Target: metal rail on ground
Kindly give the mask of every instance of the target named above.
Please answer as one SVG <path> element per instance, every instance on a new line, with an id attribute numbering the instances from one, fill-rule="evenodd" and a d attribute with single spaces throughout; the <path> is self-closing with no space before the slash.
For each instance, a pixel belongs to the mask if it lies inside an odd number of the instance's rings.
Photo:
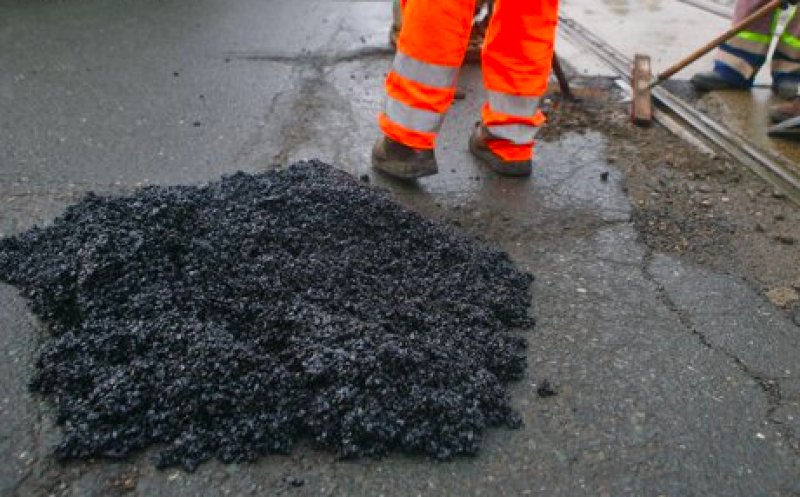
<path id="1" fill-rule="evenodd" d="M 709 141 L 736 159 L 800 206 L 800 178 L 795 167 L 786 161 L 752 145 L 743 137 L 694 108 L 689 104 L 663 88 L 652 88 L 652 96 L 655 102 L 668 113 L 677 117 L 687 126 L 699 133 Z M 610 67 L 621 78 L 630 84 L 631 60 L 576 21 L 564 16 L 559 16 L 561 32 L 574 42 L 593 53 Z M 657 113 L 654 117 L 659 120 Z"/>
<path id="2" fill-rule="evenodd" d="M 687 4 L 723 18 L 728 19 L 732 17 L 732 7 L 724 7 L 715 3 L 703 0 L 678 0 L 679 2 Z"/>

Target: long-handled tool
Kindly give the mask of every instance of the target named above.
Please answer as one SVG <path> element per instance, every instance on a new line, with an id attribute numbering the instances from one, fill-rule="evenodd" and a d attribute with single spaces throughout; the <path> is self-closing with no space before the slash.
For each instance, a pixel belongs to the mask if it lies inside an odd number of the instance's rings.
<path id="1" fill-rule="evenodd" d="M 572 93 L 566 76 L 560 64 L 557 54 L 554 51 L 552 61 L 552 70 L 555 75 L 559 85 L 560 91 L 564 99 L 568 101 L 574 101 L 575 99 Z"/>
<path id="2" fill-rule="evenodd" d="M 782 4 L 782 0 L 771 0 L 752 14 L 669 68 L 653 78 L 651 70 L 650 57 L 641 53 L 635 56 L 631 80 L 633 93 L 631 113 L 631 118 L 634 123 L 640 125 L 649 125 L 652 120 L 652 112 L 651 89 L 669 78 L 690 64 L 764 17 L 768 15 Z"/>

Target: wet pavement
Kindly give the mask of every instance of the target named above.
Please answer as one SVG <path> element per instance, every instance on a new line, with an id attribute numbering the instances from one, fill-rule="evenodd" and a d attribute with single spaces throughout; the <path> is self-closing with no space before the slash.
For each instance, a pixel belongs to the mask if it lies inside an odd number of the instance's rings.
<path id="1" fill-rule="evenodd" d="M 37 344 L 43 332 L 14 288 L 0 285 L 0 446 L 0 495 L 197 495 L 398 496 L 415 495 L 670 496 L 792 496 L 800 493 L 800 329 L 745 278 L 657 252 L 642 243 L 631 220 L 633 206 L 623 174 L 608 157 L 609 139 L 602 129 L 565 131 L 540 143 L 532 181 L 508 181 L 485 172 L 466 152 L 466 137 L 480 106 L 480 74 L 476 67 L 465 68 L 460 79 L 468 98 L 456 102 L 445 123 L 438 150 L 442 173 L 412 186 L 397 185 L 369 172 L 368 147 L 378 134 L 373 120 L 381 102 L 381 82 L 391 59 L 384 43 L 391 13 L 388 2 L 326 2 L 194 1 L 35 2 L 0 1 L 0 234 L 10 234 L 50 220 L 86 191 L 125 193 L 142 184 L 203 183 L 237 170 L 257 171 L 315 156 L 394 191 L 400 201 L 431 215 L 447 214 L 507 250 L 519 265 L 537 273 L 532 300 L 539 323 L 531 333 L 527 377 L 513 386 L 513 398 L 525 421 L 524 429 L 490 431 L 480 455 L 438 464 L 424 458 L 393 455 L 381 460 L 337 461 L 331 454 L 303 446 L 290 456 L 267 457 L 252 465 L 205 464 L 192 474 L 154 469 L 146 454 L 127 462 L 56 463 L 49 454 L 58 435 L 48 406 L 26 392 Z M 666 1 L 601 3 L 565 1 L 565 13 L 603 9 L 662 21 L 664 31 L 682 19 L 659 15 Z M 559 394 L 542 400 L 535 391 L 546 377 Z M 568 59 L 593 74 L 602 66 Z M 727 25 L 719 16 L 706 29 Z"/>

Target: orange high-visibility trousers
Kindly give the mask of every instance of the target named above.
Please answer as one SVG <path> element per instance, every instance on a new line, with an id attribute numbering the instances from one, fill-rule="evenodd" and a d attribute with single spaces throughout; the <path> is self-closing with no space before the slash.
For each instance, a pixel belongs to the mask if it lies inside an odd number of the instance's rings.
<path id="1" fill-rule="evenodd" d="M 403 11 L 403 21 L 392 69 L 386 79 L 386 105 L 379 117 L 380 128 L 386 136 L 405 145 L 419 149 L 433 149 L 439 128 L 454 97 L 456 79 L 468 44 L 476 0 L 406 0 Z M 553 53 L 558 6 L 558 0 L 496 0 L 493 15 L 486 34 L 482 55 L 483 79 L 487 97 L 482 109 L 482 123 L 495 138 L 487 142 L 490 149 L 505 160 L 526 160 L 532 157 L 535 133 L 545 119 L 539 108 L 539 101 L 546 91 Z"/>

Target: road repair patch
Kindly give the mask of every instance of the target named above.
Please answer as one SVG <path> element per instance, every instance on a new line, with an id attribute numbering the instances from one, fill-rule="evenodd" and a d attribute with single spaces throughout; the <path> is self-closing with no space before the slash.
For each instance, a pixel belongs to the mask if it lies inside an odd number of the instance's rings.
<path id="1" fill-rule="evenodd" d="M 54 451 L 59 458 L 122 457 L 152 445 L 158 446 L 156 465 L 193 468 L 215 455 L 224 462 L 251 461 L 264 454 L 289 452 L 296 441 L 305 437 L 343 457 L 379 456 L 393 449 L 444 458 L 476 452 L 486 427 L 520 425 L 505 386 L 524 372 L 526 341 L 514 329 L 531 325 L 528 311 L 531 276 L 516 269 L 505 254 L 399 206 L 386 194 L 318 161 L 300 162 L 283 170 L 253 175 L 238 173 L 205 186 L 147 187 L 126 198 L 88 195 L 48 226 L 0 240 L 0 279 L 19 288 L 48 329 L 31 386 L 52 402 L 64 435 Z"/>

